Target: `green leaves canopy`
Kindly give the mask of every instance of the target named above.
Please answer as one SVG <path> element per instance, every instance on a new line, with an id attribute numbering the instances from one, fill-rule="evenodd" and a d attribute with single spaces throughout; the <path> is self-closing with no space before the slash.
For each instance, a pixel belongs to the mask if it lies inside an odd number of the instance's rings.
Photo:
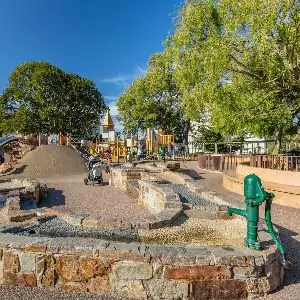
<path id="1" fill-rule="evenodd" d="M 300 46 L 300 3 L 296 0 L 272 0 L 268 1 L 254 0 L 189 0 L 182 8 L 177 23 L 175 33 L 167 40 L 165 53 L 173 62 L 174 67 L 173 77 L 182 95 L 183 106 L 186 116 L 197 120 L 202 110 L 209 111 L 210 121 L 215 130 L 225 135 L 238 133 L 245 131 L 260 136 L 277 136 L 287 133 L 295 132 L 298 126 L 298 120 L 297 115 L 300 110 L 300 68 L 299 64 Z"/>
<path id="2" fill-rule="evenodd" d="M 60 130 L 80 135 L 88 134 L 92 128 L 106 110 L 103 97 L 93 82 L 74 74 L 69 74 L 50 64 L 45 62 L 29 62 L 20 65 L 15 69 L 9 78 L 9 86 L 4 92 L 0 100 L 0 107 L 3 117 L 0 123 L 2 130 L 7 132 L 18 131 L 24 133 L 52 133 Z M 19 108 L 14 115 L 5 115 L 4 109 L 9 103 Z"/>
<path id="3" fill-rule="evenodd" d="M 138 129 L 144 130 L 148 127 L 160 128 L 169 133 L 175 133 L 179 140 L 184 139 L 185 129 L 189 124 L 189 120 L 184 119 L 180 101 L 181 96 L 179 92 L 172 76 L 173 72 L 172 62 L 169 61 L 167 56 L 162 53 L 157 53 L 150 57 L 147 71 L 145 75 L 135 80 L 125 91 L 118 100 L 117 104 L 120 114 L 120 118 L 125 128 L 129 130 Z"/>

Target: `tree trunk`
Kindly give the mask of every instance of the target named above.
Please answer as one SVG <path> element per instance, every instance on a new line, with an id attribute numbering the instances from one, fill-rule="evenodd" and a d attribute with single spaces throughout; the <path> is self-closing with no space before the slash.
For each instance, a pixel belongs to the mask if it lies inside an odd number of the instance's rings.
<path id="1" fill-rule="evenodd" d="M 187 120 L 185 121 L 184 122 L 183 139 L 183 143 L 185 147 L 187 155 L 189 152 L 188 141 L 188 137 L 191 126 L 191 121 L 189 120 Z"/>
<path id="2" fill-rule="evenodd" d="M 281 153 L 282 143 L 282 129 L 279 129 L 277 136 L 276 135 L 274 150 L 273 148 L 272 154 L 277 154 Z"/>

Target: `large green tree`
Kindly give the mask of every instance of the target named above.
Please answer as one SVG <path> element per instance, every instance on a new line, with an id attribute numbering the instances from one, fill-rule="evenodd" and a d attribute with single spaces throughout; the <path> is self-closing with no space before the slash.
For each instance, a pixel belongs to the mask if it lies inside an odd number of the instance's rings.
<path id="1" fill-rule="evenodd" d="M 141 77 L 135 80 L 125 91 L 118 100 L 117 104 L 120 114 L 120 119 L 126 129 L 140 129 L 144 130 L 148 127 L 153 127 L 162 129 L 169 133 L 174 133 L 179 141 L 187 142 L 187 135 L 190 125 L 190 121 L 184 118 L 181 106 L 181 95 L 177 87 L 173 78 L 173 68 L 172 63 L 164 53 L 156 53 L 150 57 L 147 72 Z"/>
<path id="2" fill-rule="evenodd" d="M 4 132 L 8 132 L 17 131 L 23 133 L 51 133 L 61 131 L 82 135 L 89 134 L 95 124 L 103 114 L 106 109 L 103 97 L 97 89 L 92 81 L 83 78 L 77 75 L 66 73 L 58 68 L 46 62 L 29 62 L 20 65 L 13 71 L 9 78 L 9 85 L 0 99 L 0 109 L 2 116 L 0 126 Z M 18 108 L 14 114 L 10 115 L 5 114 L 4 108 L 8 105 L 13 105 Z"/>
<path id="3" fill-rule="evenodd" d="M 226 135 L 233 135 L 245 131 L 260 137 L 275 137 L 280 141 L 283 135 L 297 131 L 299 120 L 298 116 L 300 109 L 300 4 L 299 0 L 272 0 L 268 1 L 254 0 L 188 0 L 183 6 L 178 18 L 174 34 L 168 39 L 165 53 L 173 62 L 174 68 L 173 77 L 182 96 L 183 106 L 187 117 L 197 120 L 202 110 L 209 113 L 211 124 L 216 131 Z"/>

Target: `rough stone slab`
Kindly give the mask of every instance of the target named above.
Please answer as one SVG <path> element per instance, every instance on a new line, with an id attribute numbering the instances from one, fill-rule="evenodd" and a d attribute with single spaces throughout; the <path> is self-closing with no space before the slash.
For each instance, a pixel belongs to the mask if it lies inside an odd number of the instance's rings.
<path id="1" fill-rule="evenodd" d="M 189 283 L 184 281 L 180 281 L 161 279 L 152 279 L 149 281 L 144 283 L 148 286 L 149 292 L 149 298 L 154 300 L 167 299 L 180 299 L 184 300 L 189 299 Z"/>
<path id="2" fill-rule="evenodd" d="M 111 295 L 112 294 L 116 296 L 120 298 L 118 299 L 135 299 L 146 300 L 147 298 L 147 293 L 145 290 L 143 282 L 140 280 L 121 280 L 117 279 L 113 276 L 110 276 L 111 291 Z"/>
<path id="3" fill-rule="evenodd" d="M 137 217 L 133 219 L 131 223 L 133 228 L 140 229 L 149 229 L 150 225 L 150 224 L 149 220 L 146 219 L 141 217 Z"/>
<path id="4" fill-rule="evenodd" d="M 197 280 L 208 280 L 219 279 L 217 280 L 225 279 L 229 279 L 231 278 L 231 274 L 230 270 L 226 267 L 224 266 L 214 266 L 205 265 L 201 266 L 193 266 L 171 267 L 165 267 L 164 273 L 164 277 L 168 279 L 174 279 Z"/>
<path id="5" fill-rule="evenodd" d="M 208 280 L 200 281 L 193 283 L 193 288 L 192 295 L 194 299 L 201 300 L 211 299 L 234 300 L 240 300 L 248 298 L 248 287 L 246 282 L 237 280 L 228 279 L 226 280 Z"/>
<path id="6" fill-rule="evenodd" d="M 0 284 L 4 284 L 4 262 L 2 261 L 0 261 Z"/>
<path id="7" fill-rule="evenodd" d="M 78 216 L 66 214 L 62 216 L 62 219 L 66 222 L 74 226 L 81 226 L 82 224 L 83 218 L 84 220 L 84 216 Z"/>
<path id="8" fill-rule="evenodd" d="M 123 261 L 121 262 L 115 263 L 112 268 L 114 274 L 117 279 L 125 280 L 129 280 L 148 279 L 152 278 L 152 268 L 150 264 L 142 262 Z"/>
<path id="9" fill-rule="evenodd" d="M 20 271 L 24 273 L 28 273 L 35 272 L 36 255 L 35 254 L 27 253 L 20 253 L 19 257 L 20 263 Z"/>
<path id="10" fill-rule="evenodd" d="M 34 273 L 22 273 L 17 275 L 17 280 L 16 284 L 19 286 L 29 287 L 32 288 L 37 286 L 37 279 Z"/>

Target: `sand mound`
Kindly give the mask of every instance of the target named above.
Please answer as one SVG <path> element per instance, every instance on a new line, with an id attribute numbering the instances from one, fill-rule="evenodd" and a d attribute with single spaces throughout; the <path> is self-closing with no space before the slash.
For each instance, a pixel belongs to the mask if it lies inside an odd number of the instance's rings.
<path id="1" fill-rule="evenodd" d="M 78 174 L 86 173 L 87 171 L 84 160 L 82 158 L 79 153 L 72 149 L 64 146 L 52 145 L 43 145 L 28 153 L 25 157 L 20 160 L 20 167 L 15 171 L 23 177 L 33 178 L 37 179 L 42 178 L 51 178 L 67 176 Z"/>

